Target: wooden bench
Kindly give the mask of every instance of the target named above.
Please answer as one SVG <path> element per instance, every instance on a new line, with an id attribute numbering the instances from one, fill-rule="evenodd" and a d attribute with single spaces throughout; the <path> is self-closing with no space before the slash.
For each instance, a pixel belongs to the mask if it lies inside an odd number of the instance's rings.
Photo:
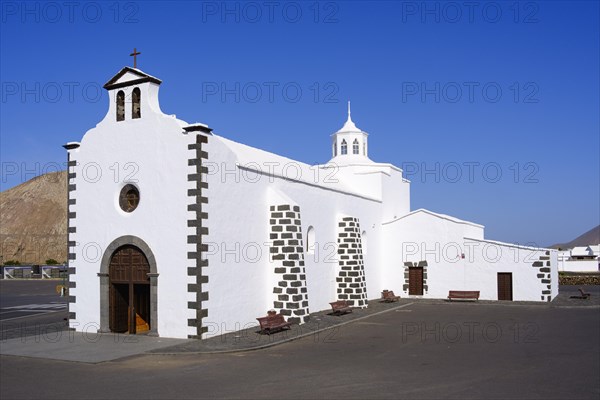
<path id="1" fill-rule="evenodd" d="M 342 315 L 353 311 L 348 301 L 344 300 L 340 300 L 338 301 L 332 302 L 330 303 L 334 315 Z"/>
<path id="2" fill-rule="evenodd" d="M 448 300 L 451 301 L 452 299 L 467 300 L 478 300 L 480 296 L 480 291 L 461 291 L 451 290 L 450 292 L 449 290 Z"/>
<path id="3" fill-rule="evenodd" d="M 257 319 L 260 325 L 261 333 L 265 333 L 270 335 L 273 332 L 285 329 L 291 329 L 292 323 L 285 321 L 283 315 L 279 314 L 269 315 L 265 317 L 261 317 Z"/>
<path id="4" fill-rule="evenodd" d="M 399 300 L 400 298 L 400 296 L 396 296 L 393 291 L 384 290 L 383 292 L 382 290 L 382 302 L 394 302 Z"/>

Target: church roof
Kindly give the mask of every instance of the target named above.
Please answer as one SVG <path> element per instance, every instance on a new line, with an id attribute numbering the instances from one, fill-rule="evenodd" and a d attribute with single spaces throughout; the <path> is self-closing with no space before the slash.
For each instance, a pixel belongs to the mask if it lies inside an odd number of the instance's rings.
<path id="1" fill-rule="evenodd" d="M 319 173 L 315 171 L 315 167 L 319 169 L 328 167 L 328 165 L 317 165 L 313 166 L 266 151 L 233 141 L 214 134 L 214 139 L 219 140 L 235 154 L 238 168 L 250 170 L 267 175 L 279 177 L 284 179 L 339 192 L 352 195 L 373 201 L 381 201 L 381 199 L 365 193 L 351 181 L 337 176 L 335 180 L 330 178 L 328 173 Z"/>
<path id="2" fill-rule="evenodd" d="M 160 85 L 162 82 L 161 80 L 142 71 L 136 68 L 124 67 L 103 86 L 106 90 L 116 89 L 116 88 L 134 85 L 146 82 L 150 82 L 155 83 Z M 128 73 L 139 78 L 120 82 L 119 81 L 122 77 Z"/>
<path id="3" fill-rule="evenodd" d="M 455 223 L 462 224 L 470 225 L 479 228 L 484 228 L 484 226 L 476 223 L 464 220 L 444 214 L 438 213 L 425 209 L 421 208 L 408 213 L 402 216 L 396 218 L 390 221 L 384 222 L 383 221 L 383 225 L 389 224 L 412 216 L 418 214 L 426 214 L 436 218 L 441 219 L 447 220 Z"/>

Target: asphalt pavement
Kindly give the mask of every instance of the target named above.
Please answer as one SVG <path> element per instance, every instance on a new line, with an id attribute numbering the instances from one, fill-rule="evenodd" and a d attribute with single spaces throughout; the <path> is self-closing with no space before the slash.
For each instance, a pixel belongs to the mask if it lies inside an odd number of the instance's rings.
<path id="1" fill-rule="evenodd" d="M 64 284 L 62 280 L 4 280 L 0 281 L 0 340 L 5 340 L 13 338 L 20 338 L 42 334 L 46 332 L 62 331 L 67 329 L 67 299 L 59 295 L 56 290 L 56 286 Z"/>
<path id="2" fill-rule="evenodd" d="M 398 303 L 351 316 L 341 324 L 334 325 L 274 346 L 252 351 L 237 351 L 230 353 L 201 353 L 187 341 L 170 344 L 165 341 L 152 353 L 147 351 L 163 338 L 148 338 L 149 348 L 138 347 L 138 352 L 117 354 L 128 357 L 93 364 L 60 360 L 9 355 L 0 355 L 0 398 L 58 398 L 62 399 L 101 398 L 292 398 L 340 398 L 479 399 L 484 398 L 531 399 L 600 399 L 600 307 L 593 301 L 570 299 L 571 288 L 561 288 L 561 297 L 551 304 L 498 302 L 469 303 L 405 299 Z M 100 353 L 118 347 L 108 340 L 93 347 Z M 586 287 L 594 299 L 598 294 L 598 287 Z M 4 347 L 15 348 L 13 339 L 0 343 Z M 63 347 L 62 352 L 76 351 Z M 31 336 L 24 339 L 33 343 Z"/>

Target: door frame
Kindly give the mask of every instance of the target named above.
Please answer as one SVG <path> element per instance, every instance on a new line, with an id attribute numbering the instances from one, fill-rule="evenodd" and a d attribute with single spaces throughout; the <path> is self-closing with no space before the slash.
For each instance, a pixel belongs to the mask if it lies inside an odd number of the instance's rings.
<path id="1" fill-rule="evenodd" d="M 135 334 L 139 333 L 137 329 L 138 314 L 143 318 L 149 329 L 150 317 L 149 309 L 150 301 L 150 281 L 148 276 L 150 267 L 144 254 L 139 248 L 131 245 L 126 245 L 118 248 L 112 255 L 109 270 L 109 323 L 111 331 L 119 333 L 126 325 L 126 333 Z M 127 299 L 122 296 L 123 286 L 126 286 Z M 123 253 L 122 258 L 115 263 L 115 258 L 119 253 Z M 137 263 L 133 263 L 134 259 L 143 258 Z M 146 328 L 143 332 L 150 331 Z"/>
<path id="2" fill-rule="evenodd" d="M 116 250 L 125 245 L 130 245 L 138 248 L 145 256 L 150 267 L 150 272 L 148 275 L 150 279 L 150 330 L 147 335 L 158 336 L 157 289 L 158 276 L 156 260 L 153 253 L 148 245 L 141 239 L 135 236 L 128 235 L 119 237 L 111 242 L 104 252 L 101 262 L 100 271 L 98 275 L 100 282 L 100 326 L 97 332 L 104 333 L 110 333 L 109 314 L 109 295 L 110 289 L 109 268 L 112 257 Z"/>
<path id="3" fill-rule="evenodd" d="M 414 266 L 408 268 L 409 280 L 408 284 L 409 284 L 408 290 L 408 294 L 411 296 L 422 296 L 424 292 L 424 267 Z M 411 283 L 411 270 L 420 270 L 420 294 L 412 294 L 410 293 Z"/>

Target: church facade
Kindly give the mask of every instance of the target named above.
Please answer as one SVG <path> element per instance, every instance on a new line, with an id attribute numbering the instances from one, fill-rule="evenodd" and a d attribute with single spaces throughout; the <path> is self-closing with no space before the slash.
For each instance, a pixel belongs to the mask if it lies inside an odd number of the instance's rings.
<path id="1" fill-rule="evenodd" d="M 69 321 L 71 328 L 88 331 L 142 333 L 178 338 L 204 338 L 255 325 L 256 319 L 273 308 L 291 322 L 304 323 L 311 313 L 329 308 L 329 301 L 348 300 L 354 307 L 365 307 L 386 288 L 404 297 L 446 298 L 449 290 L 477 290 L 483 300 L 551 301 L 558 293 L 557 252 L 547 249 L 530 248 L 484 239 L 484 226 L 427 210 L 410 208 L 410 183 L 393 164 L 373 162 L 368 156 L 368 134 L 355 125 L 349 112 L 345 125 L 332 135 L 332 159 L 326 164 L 313 166 L 228 140 L 214 133 L 206 124 L 191 124 L 161 112 L 158 96 L 161 80 L 134 68 L 125 67 L 104 85 L 110 100 L 106 117 L 84 135 L 81 141 L 66 144 L 69 169 Z"/>

